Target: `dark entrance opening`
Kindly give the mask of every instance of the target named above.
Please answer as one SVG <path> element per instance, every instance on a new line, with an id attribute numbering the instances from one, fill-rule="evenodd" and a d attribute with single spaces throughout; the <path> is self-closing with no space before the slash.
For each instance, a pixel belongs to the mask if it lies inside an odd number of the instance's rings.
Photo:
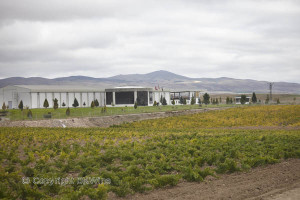
<path id="1" fill-rule="evenodd" d="M 116 92 L 115 94 L 116 100 L 116 104 L 134 104 L 134 92 Z"/>
<path id="2" fill-rule="evenodd" d="M 106 105 L 108 105 L 112 103 L 113 101 L 113 97 L 112 92 L 106 92 Z"/>
<path id="3" fill-rule="evenodd" d="M 148 106 L 148 92 L 146 91 L 138 91 L 137 94 L 137 104 L 140 106 Z"/>

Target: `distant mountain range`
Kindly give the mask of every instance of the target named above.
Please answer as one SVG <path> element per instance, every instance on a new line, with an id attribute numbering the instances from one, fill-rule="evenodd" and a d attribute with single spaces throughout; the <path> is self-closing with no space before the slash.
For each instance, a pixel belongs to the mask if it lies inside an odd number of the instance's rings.
<path id="1" fill-rule="evenodd" d="M 191 78 L 166 71 L 161 70 L 145 74 L 137 74 L 121 75 L 105 78 L 97 78 L 82 76 L 73 76 L 50 79 L 38 77 L 22 78 L 24 77 L 13 77 L 4 79 L 0 79 L 0 88 L 4 87 L 8 85 L 85 85 L 96 86 L 102 89 L 105 88 L 119 86 L 142 86 L 153 87 L 158 85 L 164 88 L 174 90 L 195 90 L 206 91 L 216 93 L 249 93 L 253 92 L 260 93 L 268 93 L 268 81 L 259 81 L 247 79 L 236 79 L 224 77 L 218 78 Z M 275 82 L 273 88 L 273 93 L 300 94 L 300 84 L 296 83 L 280 82 Z"/>

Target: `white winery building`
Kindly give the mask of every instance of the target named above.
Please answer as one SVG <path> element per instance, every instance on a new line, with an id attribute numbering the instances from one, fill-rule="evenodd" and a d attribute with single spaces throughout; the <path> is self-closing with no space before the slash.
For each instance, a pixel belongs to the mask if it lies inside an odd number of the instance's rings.
<path id="1" fill-rule="evenodd" d="M 57 98 L 59 107 L 71 107 L 76 97 L 79 107 L 90 107 L 92 101 L 97 100 L 99 102 L 99 106 L 133 106 L 135 101 L 137 101 L 138 105 L 147 106 L 153 105 L 154 101 L 159 102 L 161 97 L 166 98 L 167 104 L 171 105 L 170 96 L 170 91 L 155 90 L 150 88 L 135 86 L 118 87 L 105 89 L 101 88 L 87 86 L 63 85 L 10 85 L 0 89 L 0 104 L 2 107 L 3 103 L 11 109 L 17 109 L 20 102 L 22 99 L 24 107 L 35 108 L 43 108 L 44 101 L 47 99 L 50 108 L 53 107 L 53 100 Z"/>

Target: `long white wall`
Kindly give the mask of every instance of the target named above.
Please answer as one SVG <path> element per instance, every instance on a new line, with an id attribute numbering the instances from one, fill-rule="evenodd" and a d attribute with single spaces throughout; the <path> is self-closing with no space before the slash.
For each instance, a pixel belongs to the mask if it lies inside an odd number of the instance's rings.
<path id="1" fill-rule="evenodd" d="M 170 97 L 170 93 L 165 91 L 153 91 L 153 104 L 155 100 L 156 102 L 161 104 L 160 102 L 161 96 L 166 99 L 167 103 L 167 105 L 170 105 L 171 104 Z"/>
<path id="2" fill-rule="evenodd" d="M 30 93 L 29 92 L 27 97 L 24 93 L 21 97 L 26 103 L 28 104 L 25 104 L 31 108 L 43 108 L 44 103 L 45 99 L 47 99 L 49 104 L 49 108 L 52 108 L 54 104 L 53 99 L 57 98 L 59 107 L 63 107 L 62 104 L 65 103 L 65 107 L 72 107 L 73 104 L 75 99 L 76 98 L 79 104 L 79 107 L 84 107 L 83 105 L 85 102 L 85 107 L 89 107 L 91 106 L 91 102 L 95 100 L 96 98 L 98 101 L 100 106 L 104 106 L 104 101 L 105 93 L 103 92 L 94 92 L 96 93 L 90 92 L 71 92 L 51 93 L 47 92 L 47 93 L 43 92 L 37 93 L 38 92 L 33 92 L 30 97 Z M 0 97 L 2 100 L 1 96 Z"/>
<path id="3" fill-rule="evenodd" d="M 57 98 L 58 102 L 58 106 L 61 107 L 64 102 L 66 107 L 72 107 L 75 97 L 79 103 L 79 107 L 83 107 L 84 102 L 86 107 L 91 107 L 91 102 L 97 99 L 99 103 L 99 106 L 104 106 L 105 102 L 105 92 L 46 92 L 30 92 L 30 90 L 21 88 L 8 87 L 4 89 L 2 87 L 0 90 L 0 105 L 1 107 L 4 101 L 7 106 L 10 101 L 11 107 L 9 108 L 18 108 L 18 105 L 21 99 L 25 108 L 27 106 L 30 108 L 43 108 L 44 101 L 47 99 L 49 104 L 49 108 L 53 108 L 53 99 Z M 171 105 L 170 92 L 166 91 L 152 91 L 153 102 L 159 102 L 162 95 L 166 100 L 168 105 Z M 198 99 L 196 98 L 196 104 Z M 153 105 L 152 103 L 148 105 Z M 189 104 L 189 100 L 187 103 Z"/>

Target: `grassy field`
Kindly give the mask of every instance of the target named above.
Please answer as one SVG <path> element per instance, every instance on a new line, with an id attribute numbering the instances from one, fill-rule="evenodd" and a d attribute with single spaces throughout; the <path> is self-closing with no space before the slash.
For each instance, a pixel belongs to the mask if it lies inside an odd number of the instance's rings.
<path id="1" fill-rule="evenodd" d="M 107 107 L 107 112 L 102 112 L 102 107 L 98 107 L 92 108 L 88 107 L 84 108 L 70 108 L 70 116 L 66 116 L 66 108 L 52 109 L 54 108 L 42 109 L 31 109 L 32 113 L 32 120 L 37 120 L 45 119 L 44 116 L 46 114 L 51 113 L 51 118 L 57 119 L 77 117 L 93 117 L 102 116 L 115 115 L 130 114 L 145 113 L 158 112 L 171 111 L 191 109 L 195 109 L 199 108 L 199 105 L 178 105 L 176 106 L 142 106 L 135 109 L 132 107 Z M 10 109 L 8 115 L 11 120 L 30 120 L 27 115 L 28 110 Z M 229 105 L 223 104 L 221 105 L 203 105 L 203 108 L 208 107 L 232 107 L 238 105 Z"/>
<path id="2" fill-rule="evenodd" d="M 282 104 L 300 104 L 300 95 L 298 94 L 272 94 L 273 101 L 275 104 L 278 98 Z M 221 93 L 219 94 L 211 94 L 209 95 L 213 98 L 218 98 L 218 100 L 221 96 L 222 103 L 225 103 L 226 99 L 226 97 L 233 98 L 237 96 L 241 96 L 241 94 Z M 261 100 L 262 103 L 264 103 L 266 99 L 268 94 L 256 94 L 258 101 Z M 250 97 L 252 97 L 252 93 L 247 93 L 249 94 L 244 94 Z"/>
<path id="3" fill-rule="evenodd" d="M 182 181 L 202 181 L 208 176 L 218 176 L 218 174 L 229 173 L 248 170 L 253 167 L 280 162 L 282 159 L 293 158 L 300 158 L 300 105 L 288 105 L 286 106 L 254 106 L 233 108 L 221 111 L 143 121 L 106 128 L 9 128 L 0 128 L 0 199 L 24 199 L 28 198 L 37 199 L 43 198 L 68 199 L 105 199 L 109 191 L 119 196 L 125 196 L 133 193 L 147 191 L 167 186 L 173 186 Z M 89 180 L 96 177 L 106 180 L 102 185 L 91 181 L 86 183 L 76 182 L 67 184 L 46 182 L 34 182 L 35 177 L 42 178 L 72 178 L 76 180 L 83 177 Z M 255 130 L 250 127 L 269 127 L 269 125 L 277 129 L 267 130 Z M 22 184 L 22 177 L 26 177 L 30 180 L 29 184 Z M 240 129 L 244 125 L 249 129 Z"/>

